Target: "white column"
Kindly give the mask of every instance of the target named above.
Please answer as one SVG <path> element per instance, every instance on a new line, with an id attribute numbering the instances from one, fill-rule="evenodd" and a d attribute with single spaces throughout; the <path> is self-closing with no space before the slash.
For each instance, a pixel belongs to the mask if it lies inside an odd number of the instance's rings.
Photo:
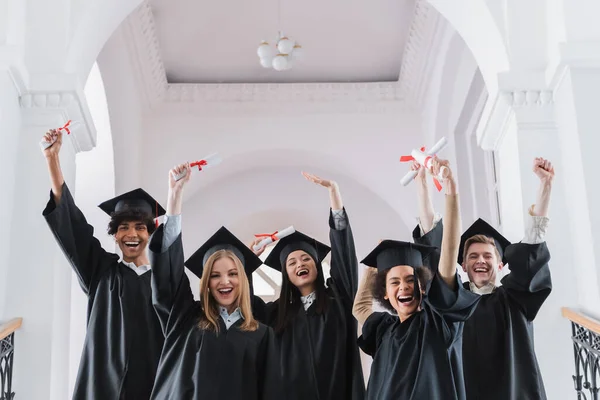
<path id="1" fill-rule="evenodd" d="M 600 182 L 597 171 L 599 158 L 596 150 L 600 145 L 598 130 L 600 126 L 600 114 L 595 104 L 600 88 L 600 62 L 597 68 L 580 68 L 571 66 L 558 85 L 556 92 L 556 112 L 559 131 L 558 137 L 565 165 L 565 190 L 568 200 L 567 207 L 570 217 L 563 234 L 573 247 L 573 256 L 564 267 L 576 273 L 578 288 L 576 305 L 592 316 L 600 319 Z"/>
<path id="2" fill-rule="evenodd" d="M 10 246 L 8 260 L 5 314 L 23 317 L 24 321 L 22 329 L 17 334 L 13 377 L 14 389 L 19 397 L 30 399 L 52 399 L 67 398 L 65 371 L 68 367 L 69 289 L 70 279 L 69 266 L 53 238 L 41 214 L 49 195 L 49 181 L 44 158 L 40 151 L 38 143 L 43 132 L 49 128 L 64 123 L 62 113 L 40 108 L 35 110 L 23 110 L 23 128 L 18 132 L 18 143 L 15 148 L 14 167 L 15 184 L 12 193 L 11 223 L 8 232 Z M 75 150 L 67 144 L 61 158 L 65 179 L 73 182 L 75 171 Z"/>

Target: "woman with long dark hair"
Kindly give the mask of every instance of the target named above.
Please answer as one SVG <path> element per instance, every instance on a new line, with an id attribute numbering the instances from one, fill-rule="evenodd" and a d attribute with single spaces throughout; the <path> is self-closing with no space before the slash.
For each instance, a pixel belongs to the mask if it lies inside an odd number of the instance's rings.
<path id="1" fill-rule="evenodd" d="M 360 400 L 364 398 L 365 389 L 358 348 L 356 343 L 357 325 L 352 313 L 352 304 L 358 285 L 358 266 L 352 233 L 337 184 L 332 181 L 322 179 L 304 172 L 305 179 L 329 189 L 331 207 L 329 219 L 331 248 L 307 235 L 298 232 L 279 240 L 264 263 L 282 273 L 282 284 L 279 300 L 266 305 L 266 323 L 275 328 L 275 339 L 279 352 L 281 372 L 287 400 Z M 321 263 L 331 249 L 331 277 L 326 283 Z"/>
<path id="2" fill-rule="evenodd" d="M 192 174 L 188 164 L 183 164 L 171 170 L 169 176 L 169 192 L 166 222 L 157 229 L 150 242 L 150 254 L 153 265 L 152 288 L 152 300 L 165 336 L 165 341 L 152 394 L 152 399 L 278 400 L 282 397 L 276 352 L 271 328 L 255 320 L 252 312 L 250 286 L 248 277 L 262 262 L 247 247 L 225 228 L 221 228 L 184 263 L 181 233 L 181 207 L 183 186 Z M 195 301 L 184 268 L 184 264 L 200 277 L 200 301 Z M 186 176 L 178 182 L 173 178 L 186 170 Z M 176 237 L 173 243 L 166 239 Z"/>

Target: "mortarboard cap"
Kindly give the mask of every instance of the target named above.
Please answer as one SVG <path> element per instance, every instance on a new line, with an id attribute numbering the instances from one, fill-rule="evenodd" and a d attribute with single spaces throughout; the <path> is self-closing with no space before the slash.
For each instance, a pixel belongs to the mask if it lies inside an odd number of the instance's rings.
<path id="1" fill-rule="evenodd" d="M 209 257 L 216 252 L 220 250 L 230 250 L 239 258 L 249 279 L 251 279 L 252 274 L 256 269 L 262 265 L 262 261 L 242 242 L 225 227 L 221 227 L 193 254 L 185 261 L 185 266 L 193 272 L 196 276 L 201 277 L 203 272 L 204 266 Z"/>
<path id="2" fill-rule="evenodd" d="M 484 235 L 495 240 L 497 250 L 500 254 L 500 259 L 503 260 L 505 250 L 511 243 L 495 229 L 483 219 L 479 218 L 462 234 L 459 250 L 458 263 L 462 265 L 463 259 L 464 247 L 467 240 L 476 235 Z"/>
<path id="3" fill-rule="evenodd" d="M 277 271 L 281 271 L 290 253 L 298 250 L 302 250 L 311 255 L 317 265 L 320 264 L 330 251 L 330 247 L 303 233 L 296 230 L 294 233 L 279 240 L 270 253 L 264 263 Z"/>
<path id="4" fill-rule="evenodd" d="M 150 195 L 143 189 L 139 188 L 120 195 L 112 199 L 105 201 L 98 206 L 111 217 L 113 213 L 118 213 L 126 211 L 135 211 L 145 213 L 156 218 L 166 213 L 165 209 Z"/>
<path id="5" fill-rule="evenodd" d="M 380 271 L 384 271 L 399 265 L 406 265 L 414 267 L 428 266 L 425 261 L 430 255 L 436 251 L 435 247 L 428 246 L 407 242 L 391 240 L 383 240 L 360 262 L 366 265 L 376 268 Z"/>

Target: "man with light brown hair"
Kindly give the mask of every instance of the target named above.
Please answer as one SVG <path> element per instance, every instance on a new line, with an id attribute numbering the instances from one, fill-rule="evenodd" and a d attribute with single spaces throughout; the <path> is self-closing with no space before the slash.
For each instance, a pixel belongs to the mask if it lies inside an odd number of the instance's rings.
<path id="1" fill-rule="evenodd" d="M 467 400 L 538 400 L 547 399 L 534 348 L 533 337 L 533 321 L 552 288 L 550 272 L 548 264 L 550 257 L 544 238 L 549 219 L 547 217 L 554 172 L 553 164 L 542 158 L 535 158 L 532 171 L 541 179 L 536 202 L 529 210 L 524 238 L 521 242 L 512 244 L 484 220 L 479 219 L 462 234 L 458 262 L 470 279 L 464 283 L 465 288 L 482 296 L 477 309 L 464 326 L 463 343 L 463 362 Z M 419 198 L 419 225 L 412 234 L 416 243 L 441 246 L 442 221 L 434 212 L 430 199 L 423 169 L 415 163 L 412 168 L 420 171 L 417 178 Z M 501 279 L 501 284 L 497 285 L 497 275 L 508 264 L 511 271 Z"/>

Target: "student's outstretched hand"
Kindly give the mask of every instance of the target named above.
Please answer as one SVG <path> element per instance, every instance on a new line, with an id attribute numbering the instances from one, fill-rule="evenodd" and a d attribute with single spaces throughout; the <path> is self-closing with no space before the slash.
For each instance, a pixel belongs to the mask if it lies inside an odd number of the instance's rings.
<path id="1" fill-rule="evenodd" d="M 457 194 L 457 188 L 456 183 L 454 179 L 453 173 L 450 167 L 448 160 L 440 159 L 437 157 L 433 157 L 432 162 L 432 172 L 434 176 L 438 176 L 443 166 L 446 172 L 445 172 L 443 185 L 446 189 L 446 194 L 453 195 Z"/>
<path id="2" fill-rule="evenodd" d="M 323 179 L 315 175 L 306 172 L 302 172 L 302 174 L 307 180 L 319 185 L 327 188 L 330 189 L 337 187 L 337 183 L 334 181 Z"/>
<path id="3" fill-rule="evenodd" d="M 553 179 L 555 174 L 553 165 L 549 160 L 539 157 L 534 159 L 533 167 L 533 171 L 539 179 L 543 182 L 547 181 L 551 182 Z"/>
<path id="4" fill-rule="evenodd" d="M 169 172 L 169 188 L 167 204 L 167 215 L 180 215 L 182 206 L 182 197 L 183 188 L 189 180 L 191 176 L 191 169 L 189 163 L 185 163 L 173 167 Z M 185 171 L 186 172 L 185 176 L 179 180 L 176 180 L 176 176 Z"/>
<path id="5" fill-rule="evenodd" d="M 263 246 L 257 250 L 254 249 L 254 246 L 260 243 L 264 238 L 260 237 L 257 237 L 256 239 L 255 237 L 248 247 L 252 250 L 257 257 L 259 257 L 262 255 L 266 248 L 266 244 L 265 246 Z"/>
<path id="6" fill-rule="evenodd" d="M 330 205 L 333 210 L 341 210 L 343 207 L 341 196 L 338 185 L 335 181 L 323 179 L 315 175 L 306 172 L 302 172 L 302 175 L 309 181 L 329 189 L 330 199 Z"/>
<path id="7" fill-rule="evenodd" d="M 425 181 L 426 179 L 426 169 L 421 166 L 418 162 L 413 160 L 410 166 L 410 170 L 413 171 L 418 171 L 416 176 L 415 179 L 421 181 Z"/>
<path id="8" fill-rule="evenodd" d="M 190 180 L 191 176 L 191 168 L 189 162 L 188 162 L 173 167 L 169 172 L 169 189 L 176 191 L 181 190 L 186 183 Z M 175 177 L 179 175 L 185 171 L 185 176 L 177 181 Z"/>
<path id="9" fill-rule="evenodd" d="M 49 143 L 53 142 L 51 141 L 56 138 L 56 142 L 53 145 L 46 149 L 42 149 L 43 154 L 47 158 L 57 157 L 60 151 L 62 144 L 62 131 L 54 129 L 51 129 L 46 132 L 42 138 L 42 141 Z"/>

